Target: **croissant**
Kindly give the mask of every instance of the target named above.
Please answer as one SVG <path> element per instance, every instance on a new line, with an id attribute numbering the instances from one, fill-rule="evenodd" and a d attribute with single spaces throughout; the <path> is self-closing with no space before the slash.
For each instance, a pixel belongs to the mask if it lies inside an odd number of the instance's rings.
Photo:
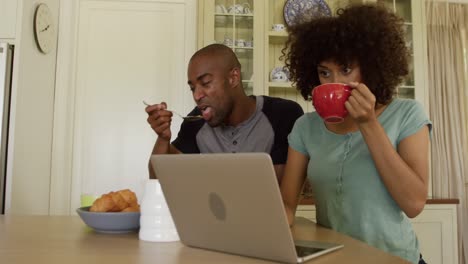
<path id="1" fill-rule="evenodd" d="M 139 212 L 139 207 L 135 193 L 128 189 L 124 189 L 116 192 L 111 192 L 103 195 L 99 198 L 95 200 L 90 209 L 91 212 L 119 212 L 123 211 L 128 212 Z"/>
<path id="2" fill-rule="evenodd" d="M 124 212 L 139 212 L 140 210 L 140 206 L 137 204 L 126 208 L 123 210 L 121 211 Z"/>
<path id="3" fill-rule="evenodd" d="M 129 205 L 130 207 L 135 205 L 139 205 L 137 203 L 137 198 L 135 194 L 135 193 L 128 189 L 118 191 L 118 192 L 124 199 Z"/>
<path id="4" fill-rule="evenodd" d="M 92 212 L 106 212 L 110 210 L 110 208 L 113 208 L 114 204 L 113 200 L 112 200 L 111 196 L 104 194 L 106 195 L 103 195 L 99 198 L 94 201 L 90 209 L 88 209 Z"/>

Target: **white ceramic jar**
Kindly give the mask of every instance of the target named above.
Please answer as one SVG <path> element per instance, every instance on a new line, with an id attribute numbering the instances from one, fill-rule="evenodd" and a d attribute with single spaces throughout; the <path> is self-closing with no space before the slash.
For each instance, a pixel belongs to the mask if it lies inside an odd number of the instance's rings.
<path id="1" fill-rule="evenodd" d="M 155 242 L 164 242 L 179 241 L 179 237 L 168 207 L 159 182 L 157 179 L 150 179 L 146 184 L 144 196 L 142 200 L 141 207 L 140 225 L 139 236 L 140 240 Z"/>

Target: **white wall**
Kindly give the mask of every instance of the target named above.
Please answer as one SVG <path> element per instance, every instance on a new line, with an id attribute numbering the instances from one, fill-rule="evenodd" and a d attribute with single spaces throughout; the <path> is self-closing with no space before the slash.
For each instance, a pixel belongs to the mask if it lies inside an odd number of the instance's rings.
<path id="1" fill-rule="evenodd" d="M 61 0 L 17 0 L 17 10 L 8 10 L 8 13 L 17 11 L 15 36 L 8 42 L 16 44 L 13 72 L 11 116 L 7 171 L 6 214 L 68 214 L 73 210 L 70 199 L 70 193 L 73 183 L 71 178 L 72 162 L 72 147 L 74 108 L 74 89 L 66 89 L 75 85 L 75 66 L 77 21 L 79 1 Z M 47 55 L 40 53 L 35 43 L 33 28 L 33 22 L 35 7 L 40 3 L 46 2 L 53 13 L 56 23 L 56 31 L 62 37 L 54 50 Z M 190 3 L 187 9 L 189 16 L 196 16 L 196 6 L 192 0 L 176 0 L 180 3 Z M 196 30 L 185 31 L 186 36 L 194 42 L 193 46 L 195 49 Z M 188 92 L 188 98 L 179 98 L 182 108 L 188 105 L 189 100 L 193 103 Z M 188 19 L 188 23 L 195 29 L 195 19 Z M 127 0 L 121 3 L 141 2 L 140 0 Z M 186 67 L 179 70 L 185 73 Z M 155 2 L 152 0 L 146 0 L 142 2 Z M 195 50 L 190 50 L 190 55 Z M 59 12 L 61 18 L 59 22 Z"/>
<path id="2" fill-rule="evenodd" d="M 17 2 L 14 0 L 0 0 L 0 39 L 3 40 L 7 40 L 9 41 L 15 38 L 15 32 L 16 32 L 15 28 L 16 24 Z"/>
<path id="3" fill-rule="evenodd" d="M 7 174 L 7 184 L 10 188 L 11 193 L 7 193 L 6 202 L 6 213 L 19 214 L 48 214 L 49 208 L 49 196 L 53 110 L 54 88 L 55 82 L 56 49 L 48 54 L 43 54 L 39 52 L 34 40 L 33 23 L 35 8 L 39 2 L 48 4 L 57 22 L 58 19 L 59 0 L 46 0 L 36 1 L 27 0 L 18 2 L 18 12 L 15 45 L 15 53 L 13 73 L 11 114 L 9 158 L 9 168 Z"/>

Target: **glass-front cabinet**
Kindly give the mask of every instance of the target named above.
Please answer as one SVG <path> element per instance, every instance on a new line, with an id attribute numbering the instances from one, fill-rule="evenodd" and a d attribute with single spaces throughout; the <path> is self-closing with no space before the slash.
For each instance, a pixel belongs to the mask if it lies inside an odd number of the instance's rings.
<path id="1" fill-rule="evenodd" d="M 260 6 L 257 6 L 258 1 L 250 0 L 205 0 L 199 2 L 200 13 L 199 20 L 202 25 L 199 29 L 202 30 L 199 40 L 199 48 L 214 43 L 220 43 L 225 45 L 231 47 L 236 54 L 241 64 L 241 73 L 243 86 L 247 94 L 261 94 L 262 80 L 262 73 L 263 65 L 257 62 L 263 61 L 263 36 L 261 32 L 260 25 L 262 25 L 263 11 Z"/>
<path id="2" fill-rule="evenodd" d="M 284 68 L 283 51 L 288 36 L 286 28 L 287 25 L 284 18 L 284 8 L 286 1 L 284 0 L 270 0 L 268 1 L 264 1 L 264 8 L 266 11 L 267 16 L 265 18 L 264 29 L 266 37 L 265 50 L 264 48 L 265 56 L 264 66 L 265 64 L 264 80 L 265 84 L 264 89 L 264 93 L 272 96 L 286 98 L 298 102 L 306 113 L 314 110 L 311 102 L 304 100 L 300 93 L 293 87 L 289 77 L 288 71 Z"/>
<path id="3" fill-rule="evenodd" d="M 415 91 L 414 68 L 414 53 L 412 39 L 413 41 L 413 28 L 411 8 L 411 1 L 405 0 L 379 0 L 376 2 L 383 4 L 393 11 L 397 14 L 404 19 L 405 43 L 410 52 L 409 69 L 409 73 L 407 77 L 403 83 L 399 86 L 398 91 L 398 97 L 403 98 L 415 98 Z"/>
<path id="4" fill-rule="evenodd" d="M 314 111 L 311 101 L 305 101 L 292 85 L 289 79 L 288 72 L 283 68 L 282 51 L 288 36 L 287 33 L 284 13 L 287 0 L 200 0 L 199 5 L 199 48 L 212 43 L 223 43 L 231 47 L 237 54 L 242 65 L 242 75 L 244 87 L 248 94 L 268 95 L 286 98 L 296 101 L 303 107 L 304 111 Z M 327 0 L 326 4 L 334 16 L 337 9 L 353 3 L 369 2 L 383 4 L 403 18 L 405 22 L 406 44 L 410 50 L 410 73 L 403 83 L 398 87 L 398 97 L 405 98 L 412 98 L 420 100 L 428 111 L 428 103 L 426 85 L 426 66 L 424 25 L 425 21 L 422 12 L 423 0 Z"/>
<path id="5" fill-rule="evenodd" d="M 410 52 L 409 67 L 409 74 L 402 84 L 398 88 L 398 97 L 415 99 L 419 101 L 424 105 L 427 112 L 428 112 L 428 102 L 426 84 L 427 60 L 426 55 L 425 30 L 424 26 L 425 24 L 424 17 L 422 13 L 423 7 L 423 1 L 419 0 L 377 0 L 377 2 L 385 5 L 399 16 L 404 19 L 405 42 Z"/>

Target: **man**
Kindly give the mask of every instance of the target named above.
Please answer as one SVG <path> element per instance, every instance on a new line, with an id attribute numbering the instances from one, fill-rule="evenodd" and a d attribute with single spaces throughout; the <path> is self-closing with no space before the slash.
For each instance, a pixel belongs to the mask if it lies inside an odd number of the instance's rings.
<path id="1" fill-rule="evenodd" d="M 189 115 L 200 115 L 204 118 L 195 122 L 187 120 L 182 123 L 180 131 L 176 139 L 171 143 L 172 134 L 170 128 L 172 113 L 168 111 L 166 103 L 149 106 L 145 109 L 148 114 L 148 122 L 158 136 L 152 154 L 209 153 L 264 152 L 269 153 L 272 158 L 279 183 L 280 182 L 286 160 L 288 146 L 287 137 L 296 119 L 303 114 L 302 108 L 295 102 L 288 100 L 263 96 L 247 96 L 243 88 L 241 77 L 241 66 L 235 54 L 229 47 L 219 44 L 212 44 L 201 49 L 192 56 L 188 66 L 188 82 L 197 106 Z M 149 168 L 150 178 L 156 178 L 150 163 Z"/>

